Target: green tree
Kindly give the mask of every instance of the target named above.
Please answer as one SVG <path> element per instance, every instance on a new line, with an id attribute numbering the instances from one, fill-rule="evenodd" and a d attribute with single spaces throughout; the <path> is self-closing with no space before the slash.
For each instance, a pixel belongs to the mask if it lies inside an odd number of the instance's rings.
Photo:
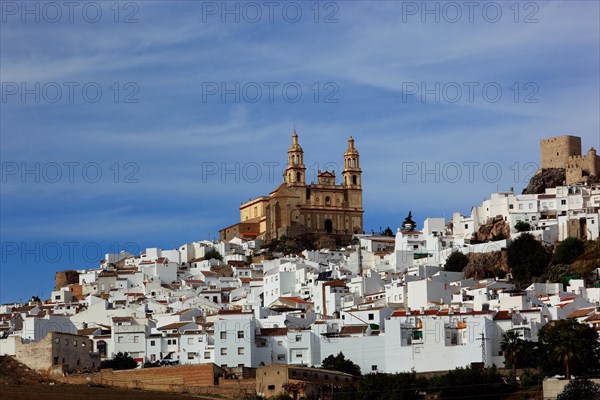
<path id="1" fill-rule="evenodd" d="M 502 375 L 500 375 L 495 367 L 489 368 L 458 368 L 439 377 L 430 379 L 429 392 L 439 392 L 439 399 L 475 399 L 480 398 L 501 400 L 505 398 L 508 393 L 512 392 L 514 388 L 506 383 Z"/>
<path id="2" fill-rule="evenodd" d="M 522 285 L 526 285 L 530 283 L 534 277 L 538 277 L 546 271 L 549 263 L 549 257 L 543 245 L 529 233 L 523 233 L 510 245 L 507 252 L 508 258 L 508 264 L 511 269 L 512 275 L 515 282 Z"/>
<path id="3" fill-rule="evenodd" d="M 405 219 L 402 225 L 402 229 L 412 231 L 416 228 L 416 224 L 413 220 L 412 217 L 412 213 L 410 210 L 409 213 L 407 217 Z"/>
<path id="4" fill-rule="evenodd" d="M 356 376 L 361 376 L 361 370 L 359 366 L 350 360 L 345 358 L 342 352 L 335 356 L 331 355 L 322 360 L 322 368 L 325 369 L 337 371 L 350 374 Z"/>
<path id="5" fill-rule="evenodd" d="M 128 353 L 118 352 L 114 358 L 102 361 L 99 368 L 110 368 L 114 370 L 121 370 L 132 369 L 137 368 L 138 364 Z"/>
<path id="6" fill-rule="evenodd" d="M 519 221 L 515 224 L 514 228 L 518 231 L 516 232 L 524 232 L 529 231 L 531 230 L 531 226 L 528 222 L 524 221 Z"/>
<path id="7" fill-rule="evenodd" d="M 362 376 L 358 382 L 355 389 L 351 390 L 347 387 L 345 391 L 345 396 L 336 396 L 335 399 L 372 400 L 417 400 L 423 397 L 418 393 L 426 388 L 426 381 L 418 379 L 415 372 L 410 373 L 387 374 L 377 373 L 372 373 Z"/>
<path id="8" fill-rule="evenodd" d="M 552 265 L 563 264 L 571 264 L 579 256 L 584 253 L 585 248 L 585 244 L 581 239 L 569 237 L 558 244 L 555 249 L 554 253 L 552 257 Z"/>
<path id="9" fill-rule="evenodd" d="M 222 260 L 223 258 L 219 251 L 213 248 L 211 248 L 211 249 L 205 252 L 204 259 L 207 260 L 213 259 Z"/>
<path id="10" fill-rule="evenodd" d="M 569 382 L 564 388 L 562 392 L 557 396 L 557 400 L 600 400 L 600 385 L 599 385 L 588 379 L 574 379 Z"/>
<path id="11" fill-rule="evenodd" d="M 469 261 L 468 257 L 460 251 L 453 251 L 447 259 L 444 268 L 445 271 L 454 272 L 462 272 L 467 265 Z"/>
<path id="12" fill-rule="evenodd" d="M 390 236 L 388 237 L 394 236 L 393 232 L 389 226 L 386 229 L 380 233 L 384 236 Z"/>
<path id="13" fill-rule="evenodd" d="M 597 332 L 589 326 L 571 319 L 553 321 L 545 325 L 539 332 L 539 340 L 542 347 L 542 354 L 540 367 L 547 375 L 558 374 L 563 374 L 568 378 L 572 375 L 586 375 L 598 370 L 600 365 L 600 345 Z"/>
<path id="14" fill-rule="evenodd" d="M 523 339 L 521 339 L 519 333 L 514 330 L 509 330 L 503 335 L 500 347 L 504 354 L 505 360 L 508 365 L 512 367 L 513 371 L 513 376 L 517 377 L 516 376 L 516 369 L 520 364 L 523 345 Z"/>

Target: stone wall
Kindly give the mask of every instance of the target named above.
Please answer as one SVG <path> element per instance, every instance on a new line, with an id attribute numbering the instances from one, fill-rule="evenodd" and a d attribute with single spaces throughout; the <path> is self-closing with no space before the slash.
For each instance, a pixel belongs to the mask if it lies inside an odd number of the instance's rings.
<path id="1" fill-rule="evenodd" d="M 571 380 L 544 380 L 543 383 L 543 400 L 552 400 L 556 399 L 558 395 L 562 392 L 564 388 Z M 600 379 L 590 379 L 594 382 L 600 384 Z"/>
<path id="2" fill-rule="evenodd" d="M 38 342 L 24 343 L 20 340 L 16 340 L 15 347 L 15 358 L 22 363 L 35 370 L 41 373 L 49 374 L 51 373 L 56 374 L 57 366 L 64 372 L 89 371 L 99 368 L 100 360 L 98 354 L 92 352 L 93 348 L 93 343 L 88 337 L 65 333 L 51 332 Z"/>
<path id="3" fill-rule="evenodd" d="M 60 378 L 61 382 L 72 384 L 94 384 L 129 389 L 135 389 L 182 393 L 190 393 L 232 399 L 242 398 L 246 394 L 253 394 L 255 390 L 255 379 L 232 379 L 226 380 L 219 376 L 222 372 L 220 368 L 212 364 L 175 366 L 114 371 L 110 369 L 104 369 L 97 373 L 81 375 L 73 375 Z"/>

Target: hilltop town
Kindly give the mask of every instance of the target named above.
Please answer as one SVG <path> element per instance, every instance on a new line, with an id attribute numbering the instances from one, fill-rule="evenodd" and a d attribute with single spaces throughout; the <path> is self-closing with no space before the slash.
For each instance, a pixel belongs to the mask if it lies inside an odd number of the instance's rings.
<path id="1" fill-rule="evenodd" d="M 0 355 L 10 355 L 31 368 L 52 375 L 97 371 L 102 361 L 114 359 L 119 353 L 128 353 L 142 370 L 156 366 L 206 365 L 209 385 L 213 376 L 245 378 L 256 377 L 256 393 L 272 397 L 288 386 L 266 379 L 282 368 L 301 381 L 328 357 L 342 353 L 365 373 L 384 373 L 445 371 L 473 365 L 503 367 L 506 362 L 503 342 L 510 331 L 525 341 L 537 341 L 540 330 L 550 322 L 572 319 L 600 330 L 600 260 L 592 257 L 559 275 L 550 258 L 560 244 L 571 237 L 593 249 L 600 236 L 600 185 L 596 183 L 600 168 L 600 159 L 593 148 L 582 156 L 580 137 L 564 136 L 540 141 L 541 168 L 536 180 L 549 170 L 564 170 L 565 180 L 558 185 L 546 184 L 541 193 L 518 194 L 513 191 L 493 193 L 466 216 L 455 212 L 450 220 L 435 216 L 416 223 L 410 214 L 393 230 L 376 234 L 363 233 L 362 185 L 358 151 L 351 137 L 344 155 L 344 169 L 340 185 L 331 171 L 319 172 L 317 183 L 306 185 L 302 148 L 294 131 L 283 183 L 269 194 L 241 205 L 240 222 L 222 230 L 220 240 L 191 241 L 173 249 L 149 248 L 139 254 L 107 254 L 94 269 L 57 272 L 55 286 L 49 299 L 34 298 L 26 304 L 0 305 Z M 547 268 L 539 275 L 531 271 L 516 273 L 507 255 L 513 243 L 531 236 L 548 255 Z M 347 382 L 351 375 L 324 371 L 316 380 Z M 457 253 L 465 256 L 459 269 L 449 267 Z M 305 235 L 313 235 L 310 248 L 297 248 Z M 266 371 L 260 379 L 255 369 Z"/>

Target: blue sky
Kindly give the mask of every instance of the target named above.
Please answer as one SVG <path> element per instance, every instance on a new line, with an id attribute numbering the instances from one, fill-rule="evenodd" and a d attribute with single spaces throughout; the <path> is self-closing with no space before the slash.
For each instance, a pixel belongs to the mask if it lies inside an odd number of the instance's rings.
<path id="1" fill-rule="evenodd" d="M 426 216 L 450 216 L 453 211 L 465 213 L 496 189 L 522 189 L 539 162 L 538 143 L 541 138 L 566 134 L 582 136 L 585 150 L 591 146 L 600 147 L 599 96 L 600 3 L 591 1 L 497 2 L 477 2 L 471 11 L 463 3 L 382 1 L 312 2 L 260 2 L 140 1 L 119 3 L 118 14 L 113 2 L 77 2 L 71 11 L 59 2 L 31 2 L 3 2 L 0 32 L 0 77 L 2 84 L 0 123 L 2 172 L 0 302 L 24 300 L 33 295 L 49 296 L 56 270 L 95 267 L 105 252 L 152 247 L 172 248 L 186 242 L 218 236 L 218 230 L 237 221 L 239 203 L 272 190 L 279 182 L 294 125 L 304 149 L 308 180 L 313 180 L 317 169 L 330 169 L 340 165 L 348 136 L 353 135 L 362 160 L 365 231 L 398 226 L 410 209 L 420 224 Z"/>

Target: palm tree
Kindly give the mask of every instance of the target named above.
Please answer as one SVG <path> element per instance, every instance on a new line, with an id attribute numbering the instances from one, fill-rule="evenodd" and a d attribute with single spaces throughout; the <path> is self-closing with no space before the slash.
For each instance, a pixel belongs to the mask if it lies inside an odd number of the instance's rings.
<path id="1" fill-rule="evenodd" d="M 559 363 L 564 367 L 565 371 L 565 375 L 566 379 L 570 379 L 571 375 L 571 364 L 576 360 L 576 355 L 571 342 L 565 342 L 553 347 L 552 354 Z M 577 337 L 572 339 L 577 340 Z"/>
<path id="2" fill-rule="evenodd" d="M 516 373 L 517 365 L 520 361 L 520 358 L 522 350 L 522 345 L 523 339 L 520 338 L 520 334 L 514 330 L 508 330 L 503 336 L 501 343 L 501 349 L 505 355 L 505 359 L 511 366 L 513 370 L 513 374 L 516 378 Z"/>

